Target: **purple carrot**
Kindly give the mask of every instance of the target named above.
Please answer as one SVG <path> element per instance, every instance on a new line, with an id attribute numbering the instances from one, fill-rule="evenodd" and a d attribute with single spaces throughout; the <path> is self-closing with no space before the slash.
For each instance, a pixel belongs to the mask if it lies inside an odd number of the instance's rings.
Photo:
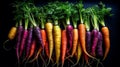
<path id="1" fill-rule="evenodd" d="M 28 33 L 28 37 L 27 44 L 26 53 L 26 57 L 28 57 L 30 50 L 31 45 L 32 37 L 33 28 L 31 28 L 33 27 L 29 28 Z"/>
<path id="2" fill-rule="evenodd" d="M 72 25 L 68 25 L 66 29 L 66 34 L 67 32 L 66 36 L 67 34 L 67 39 L 68 41 L 67 40 L 68 44 L 68 48 L 67 52 L 69 52 L 72 48 L 73 35 L 73 26 Z"/>
<path id="3" fill-rule="evenodd" d="M 44 44 L 43 44 L 41 35 L 40 28 L 37 26 L 35 26 L 34 29 L 35 34 L 38 40 L 39 44 L 41 44 L 43 49 L 43 55 L 44 53 Z"/>
<path id="4" fill-rule="evenodd" d="M 86 33 L 86 48 L 88 53 L 92 52 L 91 51 L 91 33 L 92 32 L 88 31 Z"/>
<path id="5" fill-rule="evenodd" d="M 97 29 L 93 29 L 92 32 L 92 38 L 93 36 L 92 43 L 92 47 L 91 52 L 92 56 L 95 56 L 96 55 L 95 52 L 98 41 L 98 30 Z"/>
<path id="6" fill-rule="evenodd" d="M 18 29 L 17 32 L 18 30 L 17 35 L 18 35 L 17 37 L 17 41 L 16 50 L 16 54 L 19 61 L 19 50 L 21 38 L 23 30 L 23 26 L 21 24 L 19 27 L 18 25 Z"/>
<path id="7" fill-rule="evenodd" d="M 28 30 L 26 29 L 24 29 L 22 39 L 20 47 L 20 56 L 21 56 L 25 47 L 25 43 L 27 39 L 28 34 Z"/>
<path id="8" fill-rule="evenodd" d="M 103 53 L 102 44 L 103 41 L 102 34 L 99 30 L 98 35 L 98 41 L 97 48 L 96 53 L 97 51 L 97 56 L 102 57 L 103 57 Z"/>

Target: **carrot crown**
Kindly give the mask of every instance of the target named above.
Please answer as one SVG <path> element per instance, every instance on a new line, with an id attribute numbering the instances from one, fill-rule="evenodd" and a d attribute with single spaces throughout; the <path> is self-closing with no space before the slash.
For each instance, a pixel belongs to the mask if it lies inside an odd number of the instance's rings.
<path id="1" fill-rule="evenodd" d="M 90 8 L 86 8 L 84 12 L 83 17 L 85 19 L 83 19 L 85 23 L 86 30 L 89 31 L 90 31 Z"/>
<path id="2" fill-rule="evenodd" d="M 113 9 L 108 7 L 107 9 L 105 5 L 105 3 L 104 5 L 101 1 L 98 5 L 99 5 L 98 9 L 99 9 L 97 13 L 99 18 L 99 23 L 103 26 L 105 26 L 105 24 L 104 20 L 105 16 L 111 16 L 114 15 L 109 12 Z"/>

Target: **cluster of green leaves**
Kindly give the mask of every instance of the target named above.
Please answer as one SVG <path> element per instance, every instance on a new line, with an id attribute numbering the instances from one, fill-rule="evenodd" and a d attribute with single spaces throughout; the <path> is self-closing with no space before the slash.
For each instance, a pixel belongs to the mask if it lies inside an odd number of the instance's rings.
<path id="1" fill-rule="evenodd" d="M 89 22 L 92 21 L 93 26 L 96 28 L 97 28 L 97 24 L 95 24 L 99 21 L 102 26 L 105 26 L 104 19 L 104 18 L 106 15 L 110 15 L 111 17 L 110 10 L 111 12 L 111 8 L 106 8 L 105 3 L 104 5 L 101 1 L 98 5 L 94 5 L 93 7 L 84 8 L 84 4 L 83 6 L 82 1 L 79 2 L 75 4 L 76 3 L 71 3 L 67 1 L 65 2 L 56 1 L 54 2 L 49 2 L 46 4 L 42 6 L 34 6 L 36 5 L 30 2 L 15 2 L 14 7 L 16 8 L 15 13 L 16 17 L 15 15 L 15 20 L 20 20 L 24 18 L 24 19 L 28 18 L 33 24 L 33 25 L 37 25 L 35 24 L 37 20 L 37 24 L 42 24 L 40 25 L 44 26 L 44 23 L 47 22 L 45 21 L 49 19 L 54 21 L 58 20 L 57 21 L 62 19 L 66 21 L 66 24 L 70 24 L 70 20 L 72 20 L 73 24 L 73 25 L 76 29 L 77 25 L 76 27 L 78 21 L 80 21 L 80 23 L 83 23 L 84 22 L 88 30 L 90 29 L 89 25 L 90 26 Z M 55 23 L 53 24 L 57 24 L 59 23 Z M 92 20 L 89 19 L 91 18 Z M 45 27 L 41 27 L 43 28 Z"/>

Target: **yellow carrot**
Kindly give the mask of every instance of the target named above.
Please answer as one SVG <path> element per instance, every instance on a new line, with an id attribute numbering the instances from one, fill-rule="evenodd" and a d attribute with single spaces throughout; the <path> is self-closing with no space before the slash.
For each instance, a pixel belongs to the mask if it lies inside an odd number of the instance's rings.
<path id="1" fill-rule="evenodd" d="M 46 65 L 48 65 L 51 59 L 53 51 L 53 46 L 54 48 L 53 41 L 53 35 L 52 34 L 53 26 L 51 22 L 47 22 L 45 25 L 45 27 L 47 34 L 48 41 L 49 49 L 49 57 L 48 64 Z"/>
<path id="2" fill-rule="evenodd" d="M 56 61 L 57 66 L 58 65 L 60 57 L 60 53 L 61 43 L 61 30 L 59 26 L 57 25 L 55 26 L 53 26 L 53 33 L 54 41 L 55 49 Z"/>

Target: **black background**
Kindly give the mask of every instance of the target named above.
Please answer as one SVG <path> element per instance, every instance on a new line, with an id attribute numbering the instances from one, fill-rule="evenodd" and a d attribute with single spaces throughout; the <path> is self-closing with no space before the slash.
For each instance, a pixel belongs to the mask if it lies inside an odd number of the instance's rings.
<path id="1" fill-rule="evenodd" d="M 116 67 L 118 65 L 119 67 L 119 61 L 118 63 L 120 55 L 118 54 L 120 54 L 119 50 L 120 52 L 119 48 L 120 50 L 119 45 L 120 45 L 119 40 L 120 42 L 119 35 L 120 35 L 119 30 L 120 32 L 119 24 L 120 20 L 119 22 L 120 18 L 119 20 L 120 13 L 119 6 L 118 8 L 119 2 L 116 0 L 83 0 L 84 3 L 86 7 L 89 6 L 93 5 L 100 2 L 101 1 L 107 5 L 105 6 L 112 7 L 112 13 L 115 14 L 111 17 L 107 18 L 106 23 L 106 25 L 109 27 L 110 31 L 111 45 L 110 54 L 109 52 L 108 56 L 104 62 L 103 60 L 104 67 Z M 3 44 L 2 44 L 7 38 L 7 33 L 8 33 L 10 28 L 13 26 L 14 26 L 15 22 L 16 21 L 13 21 L 14 16 L 13 15 L 12 10 L 13 12 L 13 9 L 11 5 L 12 2 L 13 4 L 14 0 L 1 0 L 0 5 L 0 67 L 15 67 L 15 64 L 17 60 L 16 59 L 15 50 L 13 49 L 9 51 L 6 51 L 2 48 Z M 35 0 L 35 3 L 38 4 L 42 4 L 47 2 L 51 0 L 45 0 L 41 1 L 39 0 Z M 7 45 L 12 47 L 16 44 L 10 43 Z M 71 2 L 75 2 L 77 0 L 68 0 Z M 66 0 L 61 0 L 64 1 Z"/>

